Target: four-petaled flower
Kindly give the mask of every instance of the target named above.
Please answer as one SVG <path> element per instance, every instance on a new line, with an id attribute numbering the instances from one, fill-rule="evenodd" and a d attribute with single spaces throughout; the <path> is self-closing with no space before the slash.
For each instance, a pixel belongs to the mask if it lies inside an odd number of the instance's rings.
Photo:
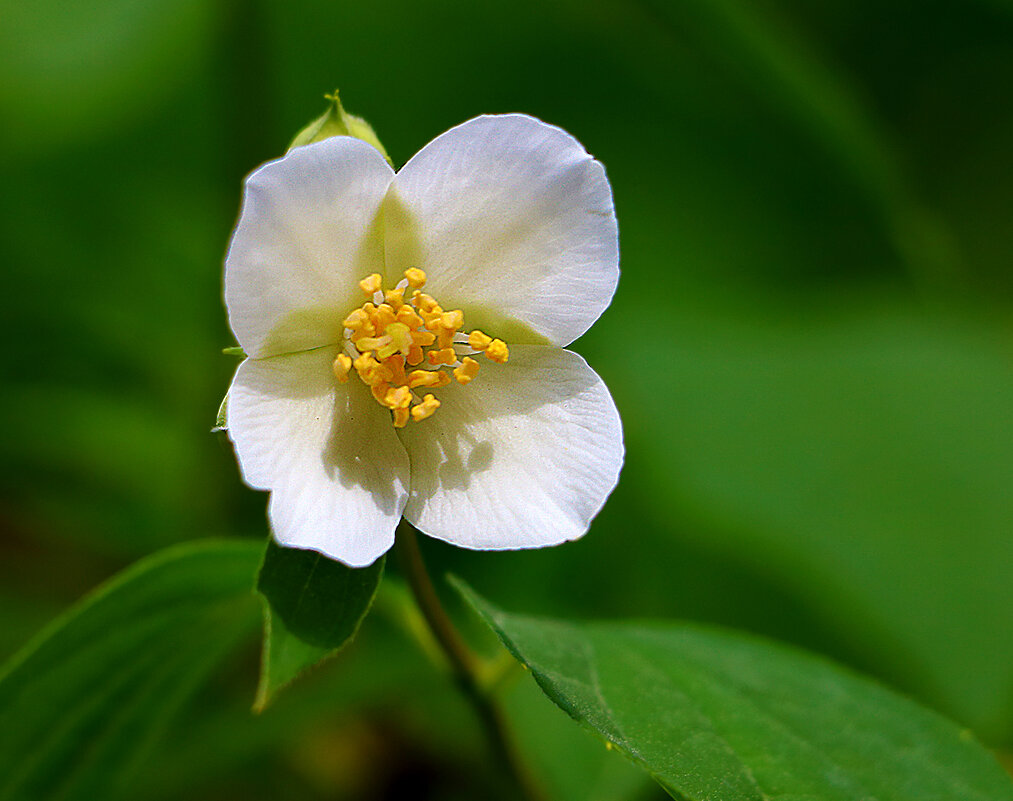
<path id="1" fill-rule="evenodd" d="M 401 515 L 429 536 L 472 549 L 518 549 L 556 544 L 582 536 L 618 480 L 623 458 L 621 421 L 606 386 L 581 357 L 562 348 L 588 329 L 610 302 L 618 280 L 618 240 L 611 191 L 603 168 L 568 133 L 526 115 L 476 117 L 439 136 L 395 174 L 377 150 L 358 139 L 340 136 L 297 148 L 250 174 L 226 261 L 225 295 L 231 326 L 246 355 L 228 393 L 227 419 L 244 478 L 252 487 L 271 491 L 269 514 L 275 538 L 283 545 L 312 549 L 352 566 L 368 565 L 390 548 Z"/>

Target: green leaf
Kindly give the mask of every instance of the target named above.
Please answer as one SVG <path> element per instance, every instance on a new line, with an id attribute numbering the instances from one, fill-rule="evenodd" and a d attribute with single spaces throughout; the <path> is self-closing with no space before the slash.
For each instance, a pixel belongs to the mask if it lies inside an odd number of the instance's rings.
<path id="1" fill-rule="evenodd" d="M 113 798 L 126 788 L 126 781 L 182 702 L 191 694 L 224 654 L 254 629 L 257 608 L 251 588 L 261 547 L 250 543 L 206 541 L 174 547 L 139 562 L 99 588 L 47 628 L 3 668 L 0 679 L 0 800 Z"/>
<path id="2" fill-rule="evenodd" d="M 272 700 L 276 692 L 310 667 L 332 656 L 353 638 L 371 606 L 383 574 L 384 558 L 365 568 L 353 569 L 313 551 L 281 547 L 272 540 L 268 545 L 260 571 L 257 587 L 264 599 L 264 641 L 260 679 L 254 709 L 260 711 Z"/>
<path id="3" fill-rule="evenodd" d="M 458 582 L 459 589 L 523 663 L 552 701 L 651 773 L 672 796 L 687 800 L 756 801 L 770 797 L 811 801 L 854 801 L 859 798 L 880 801 L 1008 801 L 1013 798 L 1013 782 L 972 736 L 940 716 L 823 659 L 753 637 L 684 623 L 622 623 L 578 624 L 505 614 Z"/>

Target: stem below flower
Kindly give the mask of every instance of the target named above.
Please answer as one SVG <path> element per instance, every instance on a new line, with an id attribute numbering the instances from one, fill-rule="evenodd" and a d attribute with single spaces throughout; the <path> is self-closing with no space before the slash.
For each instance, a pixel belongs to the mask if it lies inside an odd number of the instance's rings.
<path id="1" fill-rule="evenodd" d="M 457 684 L 474 709 L 486 733 L 492 753 L 500 770 L 511 782 L 516 792 L 508 792 L 509 797 L 525 799 L 529 801 L 545 801 L 546 797 L 537 785 L 521 759 L 516 746 L 510 735 L 503 711 L 480 681 L 479 660 L 466 644 L 443 608 L 424 563 L 415 531 L 406 521 L 402 521 L 397 530 L 395 548 L 400 566 L 410 586 L 421 613 L 446 656 Z"/>

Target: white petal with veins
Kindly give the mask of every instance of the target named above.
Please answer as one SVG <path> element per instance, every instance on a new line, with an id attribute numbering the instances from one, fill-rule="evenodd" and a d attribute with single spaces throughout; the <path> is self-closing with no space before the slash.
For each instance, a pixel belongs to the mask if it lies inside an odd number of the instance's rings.
<path id="1" fill-rule="evenodd" d="M 228 425 L 245 481 L 256 489 L 271 490 L 269 514 L 275 538 L 281 545 L 315 550 L 354 567 L 369 565 L 390 548 L 406 500 L 409 481 L 408 458 L 391 425 L 389 412 L 377 405 L 362 382 L 336 383 L 331 367 L 337 349 L 325 348 L 261 360 L 247 359 L 239 367 L 228 396 Z"/>
<path id="2" fill-rule="evenodd" d="M 604 170 L 569 133 L 528 116 L 516 114 L 478 117 L 448 131 L 429 143 L 400 170 L 391 186 L 389 204 L 403 207 L 404 224 L 387 230 L 387 269 L 390 276 L 409 267 L 420 267 L 429 275 L 426 292 L 438 297 L 445 308 L 464 308 L 467 324 L 512 341 L 524 341 L 508 322 L 517 319 L 555 345 L 566 345 L 586 331 L 608 305 L 618 282 L 618 233 L 611 192 Z"/>
<path id="3" fill-rule="evenodd" d="M 463 547 L 493 550 L 549 546 L 581 537 L 617 483 L 624 456 L 621 422 L 610 394 L 602 381 L 579 355 L 549 346 L 513 346 L 507 365 L 484 365 L 477 377 L 465 387 L 454 384 L 441 391 L 441 408 L 429 419 L 399 432 L 411 458 L 411 491 L 404 516 L 424 533 Z"/>
<path id="4" fill-rule="evenodd" d="M 230 244 L 225 266 L 225 297 L 231 326 L 245 352 L 253 358 L 288 353 L 336 343 L 341 337 L 343 315 L 362 299 L 357 282 L 365 275 L 383 269 L 382 229 L 376 215 L 394 174 L 379 152 L 362 141 L 348 137 L 334 137 L 318 143 L 295 148 L 283 158 L 262 166 L 247 178 L 240 219 Z"/>

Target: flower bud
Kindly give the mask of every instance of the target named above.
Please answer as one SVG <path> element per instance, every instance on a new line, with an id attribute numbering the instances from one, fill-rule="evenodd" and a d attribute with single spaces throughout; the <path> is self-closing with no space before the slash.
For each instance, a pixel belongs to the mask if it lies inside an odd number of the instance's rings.
<path id="1" fill-rule="evenodd" d="M 389 163 L 393 164 L 369 123 L 360 117 L 347 113 L 341 104 L 337 89 L 333 94 L 324 96 L 330 103 L 324 114 L 306 126 L 298 133 L 289 146 L 289 150 L 299 146 L 321 141 L 333 136 L 350 136 L 363 140 L 377 149 Z"/>

